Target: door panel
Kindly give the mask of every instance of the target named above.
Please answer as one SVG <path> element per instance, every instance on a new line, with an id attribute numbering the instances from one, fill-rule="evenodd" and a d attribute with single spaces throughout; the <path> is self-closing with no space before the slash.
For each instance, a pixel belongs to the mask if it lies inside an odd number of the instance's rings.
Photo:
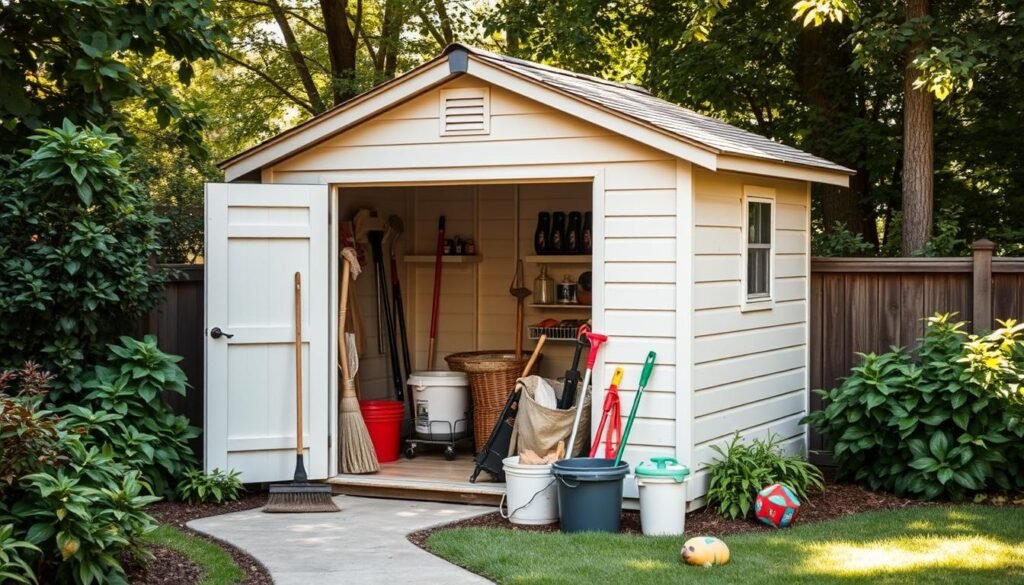
<path id="1" fill-rule="evenodd" d="M 206 184 L 206 399 L 205 458 L 207 471 L 214 468 L 239 470 L 245 483 L 288 480 L 294 472 L 296 436 L 295 422 L 294 305 L 293 275 L 297 270 L 302 276 L 303 405 L 305 462 L 310 479 L 323 479 L 328 475 L 329 333 L 328 189 L 326 185 L 211 184 Z M 208 334 L 215 326 L 234 337 L 213 339 Z"/>

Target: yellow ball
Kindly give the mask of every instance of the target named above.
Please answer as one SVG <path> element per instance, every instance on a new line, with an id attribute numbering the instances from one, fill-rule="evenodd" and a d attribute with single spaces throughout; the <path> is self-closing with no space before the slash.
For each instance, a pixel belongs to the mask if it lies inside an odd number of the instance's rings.
<path id="1" fill-rule="evenodd" d="M 689 565 L 702 566 L 707 568 L 728 563 L 730 558 L 730 552 L 728 546 L 718 538 L 703 536 L 690 538 L 685 542 L 681 551 L 681 557 L 683 562 Z"/>

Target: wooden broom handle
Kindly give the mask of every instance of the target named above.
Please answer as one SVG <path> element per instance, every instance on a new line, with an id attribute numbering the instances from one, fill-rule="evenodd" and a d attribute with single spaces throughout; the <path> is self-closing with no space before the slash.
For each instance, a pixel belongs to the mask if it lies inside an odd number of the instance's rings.
<path id="1" fill-rule="evenodd" d="M 342 371 L 345 382 L 350 379 L 347 349 L 346 321 L 348 300 L 350 287 L 350 276 L 351 268 L 348 259 L 344 258 L 342 260 L 343 265 L 341 278 L 342 278 L 340 302 L 339 321 L 339 354 L 341 362 L 340 366 Z"/>
<path id="2" fill-rule="evenodd" d="M 301 272 L 296 272 L 294 276 L 294 284 L 295 334 L 295 354 L 296 404 L 297 436 L 297 455 L 303 455 L 303 419 L 302 396 L 302 351 L 301 344 L 302 334 L 301 319 L 302 315 L 301 306 Z"/>
<path id="3" fill-rule="evenodd" d="M 539 339 L 524 369 L 521 377 L 526 377 L 529 373 L 535 364 L 535 363 L 539 357 L 541 349 L 546 341 L 547 337 L 546 335 L 542 334 Z"/>

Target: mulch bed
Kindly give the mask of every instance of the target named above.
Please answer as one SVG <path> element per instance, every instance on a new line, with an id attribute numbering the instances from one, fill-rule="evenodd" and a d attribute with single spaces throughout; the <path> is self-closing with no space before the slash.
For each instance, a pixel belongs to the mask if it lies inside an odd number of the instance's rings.
<path id="1" fill-rule="evenodd" d="M 267 493 L 262 491 L 248 493 L 237 501 L 223 504 L 189 504 L 181 502 L 161 502 L 151 506 L 147 511 L 161 523 L 171 525 L 192 535 L 216 544 L 230 554 L 235 562 L 245 574 L 243 585 L 272 585 L 273 581 L 267 569 L 255 558 L 230 544 L 190 529 L 185 525 L 191 520 L 261 507 L 266 503 Z M 155 546 L 150 548 L 155 558 L 145 565 L 130 565 L 126 567 L 129 582 L 135 585 L 174 585 L 198 583 L 203 575 L 202 570 L 177 551 Z"/>
<path id="2" fill-rule="evenodd" d="M 815 494 L 801 506 L 799 517 L 799 523 L 818 522 L 847 516 L 858 513 L 879 510 L 894 510 L 929 504 L 885 493 L 873 492 L 857 485 L 842 483 L 828 484 L 827 491 Z M 706 508 L 686 515 L 686 534 L 706 534 L 718 536 L 741 533 L 777 530 L 752 519 L 727 519 Z M 541 526 L 525 526 L 512 524 L 496 512 L 420 531 L 409 535 L 409 540 L 422 548 L 427 538 L 436 531 L 470 527 L 487 528 L 498 528 L 516 531 L 543 532 L 559 532 L 559 523 Z M 620 532 L 626 534 L 641 534 L 639 511 L 623 511 Z"/>

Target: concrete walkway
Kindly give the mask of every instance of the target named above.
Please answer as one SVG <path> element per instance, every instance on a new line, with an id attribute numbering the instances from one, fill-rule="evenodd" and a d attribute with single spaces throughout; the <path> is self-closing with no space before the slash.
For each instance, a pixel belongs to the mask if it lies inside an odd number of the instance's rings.
<path id="1" fill-rule="evenodd" d="M 407 540 L 406 535 L 425 528 L 490 512 L 493 508 L 463 505 L 337 496 L 335 500 L 342 512 L 326 514 L 266 514 L 257 509 L 195 520 L 188 523 L 189 527 L 230 543 L 252 555 L 266 566 L 277 585 L 292 585 L 344 583 L 352 584 L 441 583 L 455 585 L 474 585 L 490 582 L 424 551 Z"/>

